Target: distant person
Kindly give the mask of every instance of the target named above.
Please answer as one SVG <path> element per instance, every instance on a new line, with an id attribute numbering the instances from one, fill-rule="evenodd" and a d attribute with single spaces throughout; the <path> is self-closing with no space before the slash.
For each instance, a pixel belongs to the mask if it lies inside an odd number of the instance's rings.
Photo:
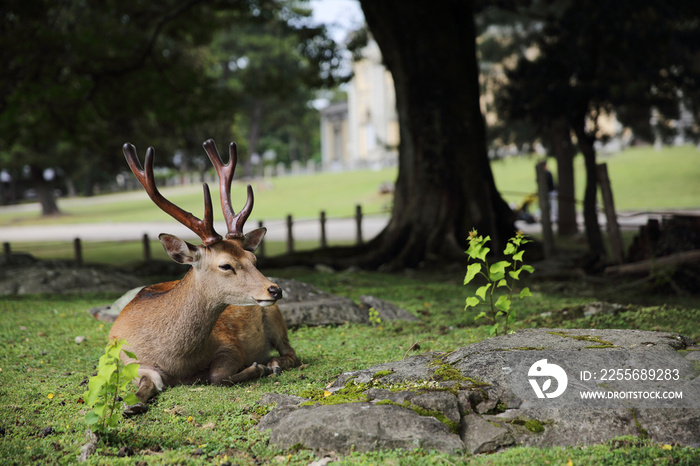
<path id="1" fill-rule="evenodd" d="M 550 208 L 550 218 L 552 222 L 556 222 L 558 218 L 558 193 L 556 185 L 552 174 L 549 170 L 546 161 L 545 162 L 544 169 L 547 186 L 548 196 Z"/>

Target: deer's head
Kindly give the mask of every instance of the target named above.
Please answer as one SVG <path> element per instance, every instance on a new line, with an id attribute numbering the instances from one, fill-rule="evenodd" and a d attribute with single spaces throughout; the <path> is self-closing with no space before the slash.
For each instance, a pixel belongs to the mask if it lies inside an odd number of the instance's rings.
<path id="1" fill-rule="evenodd" d="M 253 209 L 253 188 L 248 184 L 246 204 L 237 215 L 233 212 L 230 197 L 230 190 L 237 160 L 237 151 L 235 143 L 229 144 L 229 163 L 223 163 L 212 139 L 205 141 L 203 146 L 218 174 L 221 204 L 228 231 L 224 239 L 214 230 L 212 202 L 208 184 L 203 185 L 205 209 L 203 220 L 177 206 L 161 195 L 156 186 L 153 171 L 154 149 L 149 147 L 146 154 L 145 169 L 141 166 L 134 145 L 127 143 L 122 148 L 130 168 L 149 196 L 158 207 L 198 235 L 202 241 L 202 245 L 193 245 L 173 235 L 161 234 L 159 238 L 169 256 L 178 263 L 191 265 L 197 291 L 213 302 L 237 305 L 271 305 L 283 296 L 281 289 L 265 277 L 256 267 L 254 252 L 264 237 L 267 229 L 259 228 L 244 235 L 243 227 Z"/>

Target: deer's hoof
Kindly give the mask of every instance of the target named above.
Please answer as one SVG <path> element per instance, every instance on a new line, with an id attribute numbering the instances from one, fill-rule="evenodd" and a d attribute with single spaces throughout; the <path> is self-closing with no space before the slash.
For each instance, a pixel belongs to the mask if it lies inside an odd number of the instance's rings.
<path id="1" fill-rule="evenodd" d="M 129 417 L 145 413 L 148 409 L 145 403 L 139 402 L 132 405 L 128 406 L 124 409 L 123 414 L 125 417 Z"/>

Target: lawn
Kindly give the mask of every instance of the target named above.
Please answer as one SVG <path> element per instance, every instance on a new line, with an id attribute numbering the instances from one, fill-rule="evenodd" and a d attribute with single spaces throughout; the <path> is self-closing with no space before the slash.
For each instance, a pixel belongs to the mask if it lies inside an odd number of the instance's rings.
<path id="1" fill-rule="evenodd" d="M 268 443 L 268 436 L 253 427 L 269 408 L 256 403 L 267 392 L 298 394 L 311 388 L 323 388 L 343 372 L 363 368 L 374 364 L 403 358 L 414 343 L 420 342 L 420 351 L 448 351 L 487 338 L 486 330 L 473 321 L 478 309 L 463 310 L 464 298 L 475 290 L 462 286 L 462 271 L 394 274 L 360 272 L 322 273 L 304 269 L 264 271 L 271 275 L 297 279 L 353 299 L 367 293 L 396 303 L 420 318 L 419 322 L 299 328 L 290 331 L 290 338 L 304 366 L 285 372 L 279 376 L 228 388 L 212 386 L 180 386 L 163 391 L 145 415 L 124 420 L 102 440 L 90 464 L 133 464 L 142 461 L 152 464 L 309 464 L 314 454 L 306 450 L 280 450 Z M 110 303 L 117 295 L 95 294 L 76 296 L 29 296 L 4 298 L 0 303 L 0 458 L 15 464 L 60 464 L 73 463 L 85 438 L 83 393 L 104 348 L 110 325 L 97 321 L 84 312 L 90 307 Z M 601 289 L 579 281 L 550 283 L 534 280 L 529 283 L 535 297 L 518 303 L 520 320 L 515 328 L 560 325 L 572 328 L 633 328 L 682 332 L 695 338 L 700 338 L 700 306 L 696 300 L 621 293 L 613 288 Z M 579 448 L 515 448 L 502 452 L 474 457 L 423 452 L 416 454 L 398 451 L 351 455 L 342 459 L 344 464 L 433 464 L 437 463 L 512 464 L 565 464 L 570 460 L 575 464 L 698 464 L 700 451 L 679 446 L 665 447 L 637 438 L 624 438 L 603 445 Z M 628 305 L 626 312 L 554 323 L 544 312 L 575 307 L 601 298 Z M 117 454 L 125 444 L 137 454 L 131 458 L 118 458 Z M 76 336 L 87 337 L 83 343 L 75 344 Z"/>
<path id="2" fill-rule="evenodd" d="M 253 186 L 255 193 L 254 220 L 283 220 L 289 213 L 298 219 L 317 218 L 322 210 L 330 217 L 350 217 L 354 215 L 356 205 L 362 205 L 365 214 L 389 213 L 392 201 L 391 196 L 379 192 L 380 185 L 395 181 L 396 169 L 374 170 L 292 176 L 254 181 Z M 693 146 L 678 146 L 657 151 L 650 147 L 632 148 L 618 154 L 598 157 L 600 163 L 607 163 L 614 194 L 616 207 L 620 211 L 633 210 L 700 209 L 700 151 Z M 131 193 L 111 194 L 89 199 L 63 199 L 58 202 L 64 214 L 58 218 L 38 219 L 38 209 L 27 212 L 0 207 L 0 227 L 23 224 L 82 223 L 160 221 L 172 221 L 169 217 L 156 208 L 142 190 Z M 498 189 L 507 201 L 517 204 L 528 194 L 536 192 L 535 175 L 536 157 L 522 156 L 492 162 L 492 168 Z M 202 191 L 199 185 L 162 188 L 164 195 L 183 208 L 200 216 L 203 211 Z M 577 199 L 581 201 L 585 187 L 583 161 L 579 155 L 575 161 Z M 245 185 L 237 181 L 231 190 L 235 209 L 242 206 L 245 199 Z M 556 174 L 556 163 L 550 162 L 550 169 Z"/>
<path id="3" fill-rule="evenodd" d="M 299 268 L 263 271 L 268 275 L 299 280 L 355 300 L 365 293 L 394 302 L 420 318 L 418 322 L 297 328 L 290 331 L 290 339 L 304 365 L 275 377 L 227 388 L 212 386 L 179 386 L 164 391 L 145 415 L 124 420 L 101 441 L 90 464 L 307 464 L 315 458 L 310 450 L 280 450 L 268 443 L 268 436 L 253 427 L 269 408 L 256 403 L 267 392 L 294 394 L 325 387 L 341 373 L 405 357 L 416 342 L 422 351 L 448 351 L 487 338 L 489 333 L 474 320 L 481 308 L 464 309 L 464 300 L 476 290 L 462 285 L 464 270 L 416 271 L 394 274 L 349 271 L 330 274 Z M 0 459 L 9 464 L 73 464 L 85 438 L 83 393 L 104 348 L 110 326 L 91 318 L 85 309 L 114 301 L 116 294 L 34 295 L 0 299 Z M 700 341 L 700 303 L 697 296 L 650 294 L 621 282 L 577 279 L 539 280 L 537 272 L 527 281 L 535 297 L 517 302 L 518 320 L 513 328 L 544 327 L 589 328 L 627 328 L 678 332 Z M 643 439 L 629 437 L 590 447 L 538 449 L 521 447 L 475 457 L 421 451 L 414 453 L 398 451 L 352 454 L 342 459 L 341 464 L 592 464 L 700 464 L 700 450 L 674 445 L 658 445 Z M 694 147 L 677 147 L 658 152 L 647 148 L 634 149 L 600 160 L 607 161 L 619 210 L 640 209 L 700 208 L 700 153 Z M 256 218 L 279 219 L 292 212 L 296 218 L 315 217 L 324 208 L 330 216 L 351 216 L 357 203 L 368 213 L 385 212 L 391 197 L 378 194 L 378 185 L 395 177 L 395 170 L 278 178 L 269 185 L 256 183 Z M 3 225 L 32 224 L 38 227 L 53 222 L 173 221 L 159 212 L 142 192 L 60 201 L 66 215 L 57 219 L 36 219 L 36 212 L 24 213 L 0 208 L 0 240 Z M 492 163 L 497 185 L 508 201 L 516 202 L 534 189 L 534 159 L 522 157 Z M 121 265 L 141 258 L 140 242 L 84 244 L 84 261 Z M 165 188 L 171 200 L 196 213 L 202 212 L 201 187 Z M 30 250 L 41 258 L 71 257 L 71 244 L 50 243 L 13 245 L 13 250 Z M 625 305 L 621 312 L 587 317 L 568 311 L 598 299 Z M 154 240 L 150 247 L 155 258 L 166 259 L 161 246 Z M 267 243 L 267 255 L 281 252 L 282 243 Z M 124 458 L 116 456 L 123 446 L 129 446 L 136 455 Z M 243 187 L 236 184 L 233 197 L 243 203 Z M 315 247 L 314 241 L 300 244 L 298 249 Z M 86 336 L 85 342 L 76 343 L 76 336 Z"/>

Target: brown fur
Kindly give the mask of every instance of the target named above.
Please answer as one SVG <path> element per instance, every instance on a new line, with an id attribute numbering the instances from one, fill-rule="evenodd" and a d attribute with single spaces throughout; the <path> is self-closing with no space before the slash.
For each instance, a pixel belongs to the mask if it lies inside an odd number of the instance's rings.
<path id="1" fill-rule="evenodd" d="M 161 241 L 172 258 L 179 262 L 192 264 L 192 269 L 180 280 L 151 285 L 141 290 L 121 312 L 110 332 L 110 338 L 127 339 L 127 349 L 135 353 L 140 364 L 137 396 L 143 403 L 165 386 L 203 382 L 228 385 L 300 365 L 295 352 L 289 342 L 285 323 L 272 290 L 278 287 L 261 274 L 255 267 L 255 258 L 250 250 L 255 248 L 262 236 L 256 229 L 257 241 L 247 239 L 227 239 L 208 246 L 193 246 L 169 235 L 161 235 Z M 271 359 L 269 351 L 274 348 L 280 356 Z M 122 353 L 124 363 L 134 362 Z M 221 265 L 229 265 L 232 269 L 222 269 Z"/>

